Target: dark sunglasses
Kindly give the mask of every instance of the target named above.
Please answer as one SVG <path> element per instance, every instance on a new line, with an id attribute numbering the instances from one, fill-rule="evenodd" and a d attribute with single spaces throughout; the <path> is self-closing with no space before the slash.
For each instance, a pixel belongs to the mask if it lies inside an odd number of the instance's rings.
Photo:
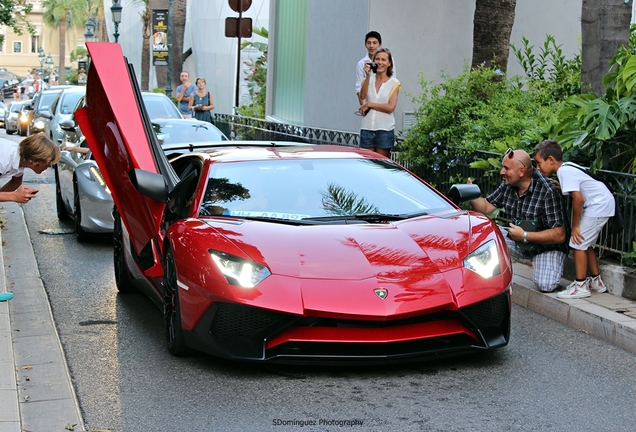
<path id="1" fill-rule="evenodd" d="M 508 157 L 510 159 L 515 159 L 514 154 L 514 150 L 510 148 L 509 147 L 505 153 L 504 157 Z M 536 162 L 535 160 L 531 158 L 531 166 L 534 168 L 536 168 Z M 517 159 L 524 167 L 528 168 L 521 160 Z"/>

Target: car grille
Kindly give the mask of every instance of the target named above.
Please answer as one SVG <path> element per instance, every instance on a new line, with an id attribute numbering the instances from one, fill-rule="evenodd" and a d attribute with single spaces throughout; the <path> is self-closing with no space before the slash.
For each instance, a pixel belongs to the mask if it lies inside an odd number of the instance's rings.
<path id="1" fill-rule="evenodd" d="M 212 318 L 209 322 L 208 331 L 227 354 L 234 358 L 253 359 L 262 359 L 276 357 L 301 358 L 346 359 L 389 359 L 393 357 L 434 357 L 446 352 L 456 352 L 465 349 L 482 349 L 506 345 L 509 338 L 509 322 L 510 310 L 509 293 L 505 292 L 492 298 L 456 311 L 446 311 L 398 320 L 378 321 L 349 320 L 309 317 L 299 317 L 238 304 L 218 303 L 213 306 Z M 354 344 L 303 342 L 288 342 L 264 352 L 266 341 L 290 325 L 301 327 L 305 326 L 351 328 L 381 328 L 396 327 L 443 320 L 451 320 L 460 321 L 482 337 L 478 341 L 467 335 L 452 335 L 423 340 L 387 343 L 360 343 Z"/>

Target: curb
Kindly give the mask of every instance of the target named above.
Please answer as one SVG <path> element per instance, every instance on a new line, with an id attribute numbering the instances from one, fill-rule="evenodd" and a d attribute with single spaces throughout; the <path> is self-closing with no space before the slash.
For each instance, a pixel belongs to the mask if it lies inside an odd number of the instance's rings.
<path id="1" fill-rule="evenodd" d="M 8 419 L 7 430 L 51 431 L 84 430 L 84 424 L 61 342 L 53 318 L 52 312 L 37 264 L 21 206 L 15 203 L 4 202 L 1 207 L 5 210 L 1 218 L 7 220 L 2 236 L 3 274 L 2 282 L 16 296 L 7 303 L 9 323 L 8 333 L 12 348 L 9 352 L 11 359 L 14 390 L 6 394 L 13 396 L 12 406 L 18 406 L 18 415 L 0 405 L 0 420 Z M 0 427 L 6 426 L 0 422 Z M 12 428 L 15 423 L 17 428 Z"/>
<path id="2" fill-rule="evenodd" d="M 556 292 L 550 293 L 544 293 L 537 290 L 532 280 L 533 267 L 520 263 L 513 263 L 513 269 L 514 273 L 512 298 L 514 303 L 602 340 L 627 351 L 636 354 L 636 302 L 607 293 L 592 293 L 591 297 L 580 299 L 560 299 L 556 297 Z M 566 287 L 571 281 L 562 279 L 561 286 Z"/>

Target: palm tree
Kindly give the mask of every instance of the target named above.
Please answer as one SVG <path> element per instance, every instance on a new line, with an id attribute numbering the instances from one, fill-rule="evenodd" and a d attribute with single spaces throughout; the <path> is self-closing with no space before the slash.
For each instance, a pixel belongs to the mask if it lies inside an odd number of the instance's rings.
<path id="1" fill-rule="evenodd" d="M 78 25 L 83 25 L 88 17 L 88 3 L 84 0 L 45 0 L 42 2 L 43 14 L 43 20 L 48 26 L 59 29 L 59 81 L 64 83 L 65 67 L 66 43 L 66 32 L 67 28 L 72 28 Z"/>
<path id="2" fill-rule="evenodd" d="M 503 72 L 506 72 L 509 53 L 510 38 L 515 15 L 516 0 L 477 0 L 474 15 L 473 42 L 472 69 L 483 65 L 487 67 L 495 66 Z"/>
<path id="3" fill-rule="evenodd" d="M 143 3 L 145 7 L 141 13 L 140 13 L 143 25 L 142 32 L 141 81 L 141 90 L 149 90 L 150 52 L 150 38 L 152 15 L 152 10 L 149 3 L 149 0 L 136 0 L 140 3 Z"/>
<path id="4" fill-rule="evenodd" d="M 599 96 L 606 92 L 601 78 L 610 70 L 610 60 L 616 55 L 617 49 L 621 46 L 627 46 L 630 32 L 631 9 L 632 5 L 621 0 L 583 0 L 582 4 L 581 27 L 582 37 L 581 76 L 584 92 L 591 92 Z"/>
<path id="5" fill-rule="evenodd" d="M 186 0 L 173 0 L 172 37 L 172 45 L 170 54 L 171 68 L 171 86 L 174 90 L 180 83 L 180 73 L 183 67 L 183 44 L 185 31 L 186 11 Z"/>

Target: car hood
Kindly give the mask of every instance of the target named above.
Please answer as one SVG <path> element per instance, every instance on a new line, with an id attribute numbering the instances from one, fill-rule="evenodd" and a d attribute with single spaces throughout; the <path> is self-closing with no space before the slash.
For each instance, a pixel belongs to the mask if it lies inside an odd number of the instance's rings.
<path id="1" fill-rule="evenodd" d="M 398 277 L 400 273 L 408 273 L 410 277 L 418 278 L 428 274 L 437 273 L 462 266 L 462 261 L 471 249 L 473 242 L 471 232 L 490 222 L 485 219 L 459 212 L 453 216 L 441 218 L 432 215 L 388 224 L 324 225 L 301 226 L 253 221 L 236 224 L 227 223 L 221 219 L 209 219 L 204 222 L 214 230 L 214 235 L 222 234 L 253 260 L 267 265 L 274 274 L 305 278 L 325 279 L 358 280 L 372 277 L 389 278 Z"/>
<path id="2" fill-rule="evenodd" d="M 272 273 L 273 281 L 267 279 L 258 286 L 258 295 L 251 293 L 242 300 L 260 307 L 274 308 L 300 314 L 310 310 L 339 313 L 382 316 L 408 314 L 425 309 L 453 309 L 499 293 L 505 288 L 511 277 L 503 240 L 486 217 L 464 212 L 460 212 L 444 217 L 428 216 L 387 224 L 297 226 L 256 221 L 237 222 L 218 219 L 205 220 L 209 237 L 202 245 L 232 245 L 222 251 L 235 254 L 237 248 L 253 261 L 266 265 Z M 491 239 L 497 242 L 500 252 L 502 271 L 506 276 L 486 280 L 463 267 L 463 259 L 477 247 Z M 387 290 L 387 300 L 377 304 L 377 289 Z"/>

